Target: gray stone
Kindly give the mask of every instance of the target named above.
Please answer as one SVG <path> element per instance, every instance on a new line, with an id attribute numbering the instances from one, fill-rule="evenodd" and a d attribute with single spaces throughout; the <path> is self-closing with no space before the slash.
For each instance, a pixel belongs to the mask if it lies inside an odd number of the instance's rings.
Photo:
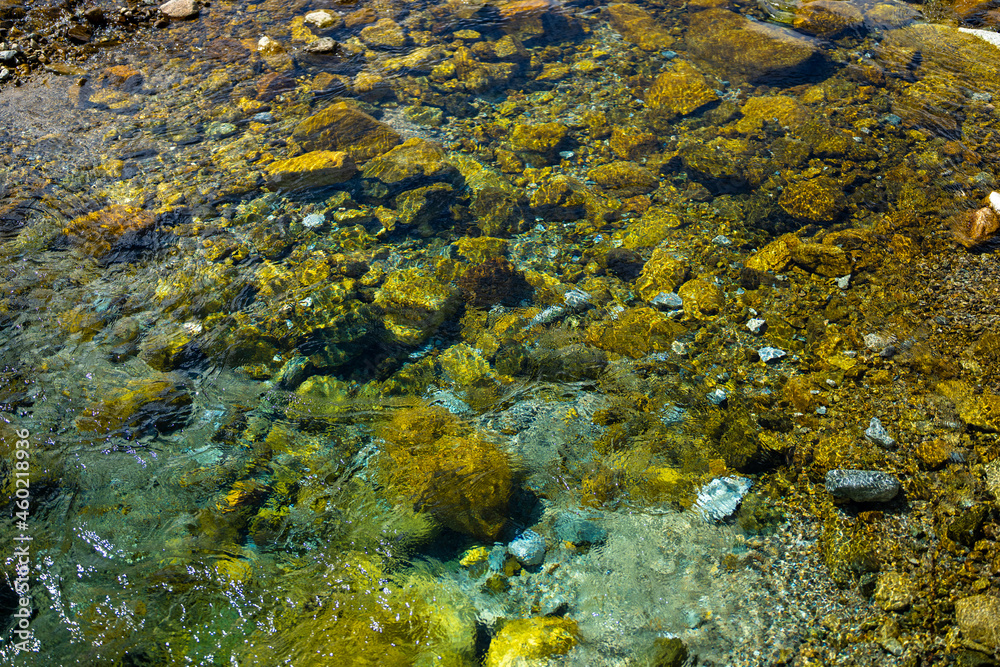
<path id="1" fill-rule="evenodd" d="M 303 220 L 303 226 L 307 229 L 313 229 L 321 227 L 325 224 L 325 218 L 323 214 L 314 213 L 306 216 Z"/>
<path id="2" fill-rule="evenodd" d="M 659 308 L 671 309 L 677 309 L 682 308 L 684 302 L 676 292 L 660 292 L 650 300 L 651 304 Z"/>
<path id="3" fill-rule="evenodd" d="M 272 113 L 268 111 L 269 112 L 261 112 L 256 114 L 252 116 L 250 120 L 254 122 L 261 123 L 270 123 L 274 122 L 274 117 Z"/>
<path id="4" fill-rule="evenodd" d="M 159 6 L 159 11 L 167 17 L 177 19 L 189 19 L 197 17 L 199 13 L 198 3 L 194 0 L 171 0 Z"/>
<path id="5" fill-rule="evenodd" d="M 712 239 L 712 243 L 721 246 L 730 246 L 732 242 L 729 238 L 723 235 L 718 235 Z"/>
<path id="6" fill-rule="evenodd" d="M 887 432 L 877 417 L 873 417 L 868 428 L 865 432 L 866 438 L 887 449 L 891 448 L 895 446 L 895 441 Z"/>
<path id="7" fill-rule="evenodd" d="M 763 362 L 768 363 L 772 361 L 780 359 L 786 356 L 786 352 L 777 348 L 766 346 L 758 349 L 758 354 Z"/>
<path id="8" fill-rule="evenodd" d="M 509 543 L 507 548 L 509 553 L 515 557 L 524 567 L 533 567 L 539 565 L 544 561 L 545 551 L 545 540 L 538 534 L 530 530 L 526 530 L 514 540 Z"/>
<path id="9" fill-rule="evenodd" d="M 714 405 L 720 405 L 728 399 L 728 394 L 725 389 L 718 387 L 707 394 L 707 399 Z"/>
<path id="10" fill-rule="evenodd" d="M 856 502 L 886 502 L 893 499 L 898 493 L 900 489 L 900 482 L 892 475 L 879 471 L 848 469 L 835 469 L 827 472 L 825 480 L 825 485 L 828 492 L 837 497 L 844 497 Z"/>
<path id="11" fill-rule="evenodd" d="M 607 530 L 600 526 L 591 515 L 580 511 L 568 511 L 559 515 L 556 520 L 554 528 L 556 535 L 560 540 L 573 543 L 574 545 L 595 544 L 602 542 L 607 538 Z"/>
<path id="12" fill-rule="evenodd" d="M 501 544 L 495 544 L 487 558 L 488 569 L 493 572 L 502 572 L 508 555 L 507 547 Z"/>
<path id="13" fill-rule="evenodd" d="M 766 320 L 759 318 L 754 318 L 749 320 L 746 324 L 747 327 L 750 332 L 756 335 L 763 333 L 766 329 Z"/>
<path id="14" fill-rule="evenodd" d="M 752 481 L 747 478 L 733 476 L 714 479 L 700 489 L 694 507 L 705 519 L 720 521 L 732 515 L 752 485 Z"/>
<path id="15" fill-rule="evenodd" d="M 847 289 L 849 285 L 851 277 L 851 273 L 846 275 L 838 278 L 836 280 L 837 287 L 843 290 L 843 289 Z"/>

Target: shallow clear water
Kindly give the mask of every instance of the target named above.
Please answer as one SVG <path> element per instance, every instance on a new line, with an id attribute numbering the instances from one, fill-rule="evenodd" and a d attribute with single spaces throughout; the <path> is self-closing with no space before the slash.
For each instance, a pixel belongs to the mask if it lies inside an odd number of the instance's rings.
<path id="1" fill-rule="evenodd" d="M 996 594 L 1000 575 L 991 487 L 998 453 L 990 393 L 1000 387 L 992 338 L 992 250 L 986 199 L 995 184 L 995 47 L 938 20 L 939 7 L 891 3 L 593 5 L 525 2 L 337 5 L 319 2 L 211 3 L 193 21 L 177 21 L 0 91 L 0 250 L 4 261 L 0 321 L 2 476 L 10 513 L 0 525 L 7 584 L 0 588 L 0 622 L 13 631 L 30 608 L 29 628 L 0 647 L 8 664 L 129 665 L 521 664 L 668 665 L 675 637 L 698 664 L 948 664 L 989 650 L 988 639 L 954 615 L 954 598 Z M 888 505 L 835 502 L 822 483 L 834 468 L 876 469 L 899 477 L 903 491 Z M 733 476 L 753 482 L 746 496 L 711 503 L 705 484 Z M 880 416 L 895 443 L 882 448 L 863 436 L 872 416 Z M 532 538 L 544 546 L 533 558 L 516 545 Z"/>

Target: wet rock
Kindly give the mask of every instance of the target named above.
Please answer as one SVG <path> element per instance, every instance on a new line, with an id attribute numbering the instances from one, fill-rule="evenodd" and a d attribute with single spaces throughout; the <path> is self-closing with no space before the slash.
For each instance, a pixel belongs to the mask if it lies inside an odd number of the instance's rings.
<path id="1" fill-rule="evenodd" d="M 343 25 L 343 19 L 331 10 L 327 9 L 320 9 L 305 14 L 303 21 L 311 27 L 322 31 L 335 30 Z"/>
<path id="2" fill-rule="evenodd" d="M 588 194 L 586 185 L 579 181 L 561 174 L 557 174 L 551 178 L 543 181 L 538 189 L 531 195 L 530 204 L 535 210 L 537 215 L 546 219 L 558 221 L 584 218 L 587 213 Z"/>
<path id="3" fill-rule="evenodd" d="M 732 477 L 716 478 L 699 489 L 696 502 L 692 508 L 707 520 L 721 521 L 732 515 L 752 485 L 752 481 L 746 477 Z"/>
<path id="4" fill-rule="evenodd" d="M 487 309 L 497 304 L 516 307 L 523 300 L 530 298 L 533 289 L 525 278 L 523 273 L 507 260 L 501 257 L 494 257 L 467 270 L 457 282 L 464 299 L 472 306 Z"/>
<path id="5" fill-rule="evenodd" d="M 633 128 L 624 128 L 616 126 L 612 131 L 609 145 L 612 151 L 621 159 L 633 161 L 637 161 L 659 150 L 659 139 L 653 134 L 637 130 Z"/>
<path id="6" fill-rule="evenodd" d="M 71 243 L 78 246 L 87 254 L 97 259 L 101 259 L 109 255 L 117 244 L 123 240 L 140 235 L 152 230 L 156 219 L 150 212 L 140 208 L 115 204 L 73 219 L 63 230 Z"/>
<path id="7" fill-rule="evenodd" d="M 453 186 L 444 182 L 406 191 L 400 194 L 395 198 L 396 210 L 398 217 L 398 224 L 402 226 L 421 228 L 421 233 L 429 234 L 435 225 L 440 226 L 449 222 L 451 218 L 450 209 L 454 201 L 455 195 Z"/>
<path id="8" fill-rule="evenodd" d="M 879 471 L 848 469 L 835 469 L 827 472 L 825 479 L 825 485 L 828 492 L 835 496 L 846 498 L 856 502 L 886 502 L 892 500 L 898 493 L 900 489 L 900 483 L 893 475 Z"/>
<path id="9" fill-rule="evenodd" d="M 579 642 L 579 632 L 576 621 L 560 617 L 535 617 L 535 618 L 509 620 L 492 640 L 484 663 L 485 667 L 511 667 L 515 665 L 545 664 L 552 658 L 568 653 Z"/>
<path id="10" fill-rule="evenodd" d="M 780 207 L 791 216 L 807 222 L 819 224 L 828 224 L 837 220 L 846 207 L 846 200 L 843 194 L 843 188 L 831 178 L 823 176 L 796 182 L 785 187 L 778 201 Z M 847 272 L 841 271 L 837 276 Z"/>
<path id="11" fill-rule="evenodd" d="M 842 248 L 832 245 L 817 243 L 799 243 L 792 246 L 790 250 L 790 258 L 797 265 L 811 272 L 828 277 L 838 277 L 851 272 L 852 266 L 849 256 Z"/>
<path id="12" fill-rule="evenodd" d="M 687 663 L 688 657 L 688 649 L 683 640 L 679 637 L 657 637 L 654 643 L 650 665 L 657 667 L 681 667 Z"/>
<path id="13" fill-rule="evenodd" d="M 268 189 L 280 189 L 288 191 L 299 191 L 328 186 L 349 180 L 357 174 L 357 168 L 352 158 L 346 152 L 321 150 L 311 152 L 292 158 L 272 163 L 265 168 Z"/>
<path id="14" fill-rule="evenodd" d="M 294 67 L 294 60 L 283 44 L 277 40 L 265 35 L 258 40 L 257 47 L 257 52 L 272 70 L 279 72 L 290 72 Z"/>
<path id="15" fill-rule="evenodd" d="M 408 43 L 408 39 L 403 29 L 394 21 L 388 18 L 384 18 L 375 22 L 375 24 L 366 27 L 361 30 L 359 34 L 361 40 L 370 45 L 376 47 L 394 49 L 402 48 Z"/>
<path id="16" fill-rule="evenodd" d="M 621 197 L 629 197 L 649 193 L 655 190 L 659 185 L 659 177 L 650 170 L 633 162 L 618 161 L 608 164 L 601 165 L 589 171 L 587 176 L 611 195 Z"/>
<path id="17" fill-rule="evenodd" d="M 607 351 L 633 358 L 638 358 L 650 353 L 668 351 L 676 338 L 685 332 L 684 326 L 674 321 L 669 317 L 653 308 L 645 307 L 629 308 L 624 314 L 609 322 L 600 322 L 587 329 L 587 340 L 593 345 Z"/>
<path id="18" fill-rule="evenodd" d="M 580 25 L 574 17 L 566 12 L 562 3 L 557 0 L 510 0 L 497 3 L 502 21 L 503 31 L 522 41 L 526 41 L 545 36 L 557 37 L 561 39 L 568 38 L 580 32 Z"/>
<path id="19" fill-rule="evenodd" d="M 72 42 L 78 44 L 86 44 L 91 40 L 92 34 L 88 28 L 82 25 L 77 24 L 72 26 L 67 30 L 66 37 Z"/>
<path id="20" fill-rule="evenodd" d="M 753 81 L 767 78 L 787 81 L 815 74 L 816 68 L 811 65 L 819 56 L 818 46 L 811 41 L 787 29 L 758 21 L 752 21 L 733 12 L 721 9 L 708 9 L 694 14 L 691 18 L 687 41 L 688 46 L 695 55 L 712 63 L 731 78 Z"/>
<path id="21" fill-rule="evenodd" d="M 897 572 L 882 572 L 878 578 L 874 595 L 874 600 L 883 610 L 897 612 L 905 611 L 913 602 L 914 594 L 914 584 L 907 575 Z"/>
<path id="22" fill-rule="evenodd" d="M 962 212 L 952 218 L 949 222 L 951 228 L 957 241 L 965 247 L 970 249 L 993 239 L 1000 228 L 1000 216 L 997 211 L 1000 207 L 1000 193 L 994 192 L 990 194 L 990 205 L 971 211 Z"/>
<path id="23" fill-rule="evenodd" d="M 687 62 L 675 62 L 658 76 L 646 94 L 645 102 L 650 109 L 663 113 L 669 118 L 690 114 L 704 106 L 719 99 L 718 95 L 709 83 L 707 78 Z"/>
<path id="24" fill-rule="evenodd" d="M 403 56 L 387 59 L 382 63 L 382 67 L 385 71 L 390 73 L 407 72 L 417 74 L 428 74 L 445 59 L 445 49 L 439 45 L 424 47 L 415 49 Z"/>
<path id="25" fill-rule="evenodd" d="M 197 17 L 199 13 L 198 1 L 194 0 L 171 0 L 159 6 L 159 11 L 165 16 L 174 19 L 192 19 Z"/>
<path id="26" fill-rule="evenodd" d="M 783 358 L 788 355 L 786 352 L 780 349 L 768 346 L 759 349 L 758 354 L 762 362 L 767 363 Z"/>
<path id="27" fill-rule="evenodd" d="M 353 159 L 360 162 L 385 153 L 401 142 L 401 137 L 392 128 L 361 111 L 348 102 L 338 102 L 331 105 L 300 122 L 293 131 L 290 142 L 304 152 L 320 150 L 335 151 L 345 151 Z"/>
<path id="28" fill-rule="evenodd" d="M 105 392 L 106 398 L 90 405 L 82 411 L 73 424 L 82 432 L 105 436 L 120 435 L 128 436 L 141 434 L 152 429 L 162 432 L 171 432 L 185 425 L 191 414 L 192 397 L 185 387 L 172 376 L 161 375 L 148 378 L 129 381 L 124 387 L 111 389 Z"/>
<path id="29" fill-rule="evenodd" d="M 887 432 L 877 417 L 872 417 L 869 426 L 865 432 L 866 438 L 875 443 L 887 449 L 893 448 L 896 444 L 894 439 Z"/>
<path id="30" fill-rule="evenodd" d="M 676 292 L 661 292 L 648 301 L 649 303 L 663 310 L 674 311 L 683 307 L 683 300 Z"/>
<path id="31" fill-rule="evenodd" d="M 755 335 L 759 335 L 763 333 L 766 329 L 766 320 L 759 318 L 753 318 L 748 321 L 746 325 L 749 331 Z"/>
<path id="32" fill-rule="evenodd" d="M 611 249 L 605 257 L 605 262 L 607 271 L 625 282 L 631 282 L 639 276 L 643 268 L 645 263 L 639 254 L 626 248 L 620 247 Z"/>
<path id="33" fill-rule="evenodd" d="M 644 266 L 636 282 L 636 292 L 643 300 L 650 301 L 661 293 L 667 293 L 676 292 L 677 288 L 684 282 L 688 271 L 686 263 L 682 260 L 675 257 L 665 249 L 657 248 Z"/>
<path id="34" fill-rule="evenodd" d="M 525 530 L 514 540 L 509 543 L 507 547 L 508 552 L 521 563 L 522 566 L 530 568 L 540 565 L 544 560 L 546 548 L 545 541 L 540 535 L 530 530 Z"/>
<path id="35" fill-rule="evenodd" d="M 568 127 L 562 124 L 554 122 L 534 125 L 522 124 L 515 124 L 511 131 L 510 139 L 513 150 L 526 161 L 538 163 L 552 163 L 557 162 L 557 153 L 560 145 L 568 134 Z"/>
<path id="36" fill-rule="evenodd" d="M 383 309 L 386 328 L 398 342 L 409 345 L 416 345 L 426 340 L 454 311 L 458 304 L 458 291 L 418 269 L 413 268 L 392 273 L 376 293 L 375 304 Z"/>
<path id="37" fill-rule="evenodd" d="M 861 12 L 852 3 L 835 0 L 814 0 L 797 7 L 792 25 L 795 29 L 809 34 L 830 38 L 845 32 L 857 30 L 862 27 L 864 18 Z"/>
<path id="38" fill-rule="evenodd" d="M 619 32 L 625 40 L 638 46 L 646 51 L 656 51 L 670 48 L 675 41 L 667 29 L 658 23 L 653 16 L 640 6 L 632 3 L 618 3 L 607 6 L 606 11 L 609 21 L 613 28 Z"/>
<path id="39" fill-rule="evenodd" d="M 1000 650 L 1000 597 L 985 594 L 971 596 L 957 600 L 955 604 L 955 615 L 958 626 L 964 636 L 993 650 Z"/>
<path id="40" fill-rule="evenodd" d="M 536 370 L 537 377 L 541 380 L 556 382 L 576 382 L 597 379 L 607 367 L 608 359 L 604 351 L 583 343 L 575 343 L 554 349 L 540 346 L 529 353 L 529 360 Z"/>
<path id="41" fill-rule="evenodd" d="M 714 405 L 719 406 L 725 404 L 728 399 L 728 393 L 724 388 L 716 387 L 706 395 L 707 400 Z"/>
<path id="42" fill-rule="evenodd" d="M 783 270 L 791 261 L 792 248 L 802 243 L 794 234 L 785 234 L 758 251 L 746 261 L 746 268 L 761 272 L 773 271 L 777 272 Z"/>
<path id="43" fill-rule="evenodd" d="M 695 137 L 685 137 L 678 143 L 678 154 L 689 173 L 712 192 L 718 194 L 745 191 L 749 185 L 747 178 L 749 174 L 746 168 L 746 161 L 753 151 L 751 145 L 745 139 L 732 139 L 725 137 L 717 137 L 707 142 Z"/>
<path id="44" fill-rule="evenodd" d="M 471 195 L 469 210 L 481 231 L 488 236 L 504 236 L 517 231 L 524 218 L 522 211 L 523 206 L 520 193 L 503 174 L 466 155 L 452 157 L 450 162 L 458 168 Z"/>
<path id="45" fill-rule="evenodd" d="M 459 171 L 447 161 L 445 151 L 440 144 L 425 139 L 414 137 L 395 147 L 383 155 L 371 159 L 365 166 L 361 174 L 364 179 L 376 179 L 390 186 L 390 192 L 411 188 L 417 185 L 443 181 L 457 184 L 462 180 Z"/>
<path id="46" fill-rule="evenodd" d="M 743 116 L 736 124 L 736 129 L 745 134 L 760 132 L 766 123 L 776 123 L 783 128 L 797 128 L 812 117 L 806 107 L 793 97 L 782 95 L 771 95 L 750 98 L 744 103 L 741 109 Z"/>
<path id="47" fill-rule="evenodd" d="M 561 540 L 578 546 L 585 545 L 599 544 L 607 538 L 607 530 L 600 526 L 590 514 L 580 511 L 567 511 L 560 514 L 556 520 L 554 528 L 557 537 Z"/>
<path id="48" fill-rule="evenodd" d="M 725 303 L 725 296 L 723 290 L 712 281 L 697 278 L 688 281 L 679 287 L 677 292 L 683 301 L 683 309 L 686 317 L 696 320 L 703 320 L 710 319 L 720 313 Z"/>

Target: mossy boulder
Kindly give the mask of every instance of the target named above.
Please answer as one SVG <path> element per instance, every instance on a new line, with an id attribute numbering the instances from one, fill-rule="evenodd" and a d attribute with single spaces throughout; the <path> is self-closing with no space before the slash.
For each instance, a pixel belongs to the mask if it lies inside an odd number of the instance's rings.
<path id="1" fill-rule="evenodd" d="M 634 44 L 647 51 L 656 51 L 670 48 L 674 43 L 675 39 L 663 25 L 659 24 L 653 16 L 639 5 L 630 3 L 615 3 L 607 6 L 605 10 L 612 27 L 619 32 L 627 42 Z"/>
<path id="2" fill-rule="evenodd" d="M 300 156 L 274 162 L 267 166 L 265 171 L 268 189 L 278 189 L 296 191 L 328 186 L 350 180 L 357 172 L 357 168 L 353 160 L 345 151 L 311 151 Z"/>
<path id="3" fill-rule="evenodd" d="M 468 156 L 456 155 L 449 160 L 459 170 L 470 195 L 469 210 L 481 232 L 488 236 L 504 236 L 518 231 L 524 219 L 522 197 L 517 188 L 501 173 Z"/>
<path id="4" fill-rule="evenodd" d="M 671 230 L 681 227 L 684 221 L 671 209 L 659 206 L 651 206 L 638 219 L 633 221 L 621 232 L 616 233 L 616 238 L 620 239 L 623 247 L 632 249 L 657 246 L 661 242 L 670 234 Z"/>
<path id="5" fill-rule="evenodd" d="M 293 130 L 290 142 L 300 150 L 306 152 L 321 150 L 336 151 L 344 151 L 355 161 L 362 162 L 387 152 L 401 142 L 401 138 L 395 130 L 365 113 L 349 102 L 336 102 L 302 121 Z"/>
<path id="6" fill-rule="evenodd" d="M 150 212 L 142 208 L 124 205 L 113 204 L 99 210 L 75 218 L 69 222 L 63 231 L 72 243 L 79 246 L 83 252 L 92 257 L 103 260 L 113 255 L 113 251 L 120 242 L 128 243 L 129 239 L 137 240 L 141 237 L 152 233 L 157 218 Z"/>
<path id="7" fill-rule="evenodd" d="M 391 19 L 387 18 L 381 18 L 372 25 L 367 26 L 360 31 L 359 35 L 360 39 L 370 46 L 378 48 L 391 49 L 398 49 L 407 45 L 408 41 L 407 35 L 401 26 Z"/>
<path id="8" fill-rule="evenodd" d="M 588 200 L 591 195 L 587 190 L 587 186 L 576 179 L 559 174 L 542 182 L 538 188 L 531 195 L 530 204 L 538 216 L 557 221 L 580 219 L 586 217 Z"/>
<path id="9" fill-rule="evenodd" d="M 485 661 L 485 667 L 538 667 L 549 664 L 552 658 L 568 653 L 579 641 L 579 631 L 576 621 L 561 617 L 536 617 L 508 621 L 492 640 Z"/>
<path id="10" fill-rule="evenodd" d="M 836 246 L 819 243 L 801 243 L 794 246 L 791 250 L 791 258 L 794 263 L 811 272 L 828 277 L 839 277 L 851 273 L 852 264 L 850 258 L 842 248 Z"/>
<path id="11" fill-rule="evenodd" d="M 742 108 L 743 117 L 736 123 L 736 129 L 742 133 L 747 134 L 761 131 L 765 123 L 770 122 L 776 123 L 783 128 L 795 128 L 809 119 L 811 115 L 807 109 L 793 97 L 782 95 L 772 95 L 749 98 L 744 104 Z"/>
<path id="12" fill-rule="evenodd" d="M 376 293 L 375 304 L 383 310 L 385 327 L 397 342 L 409 345 L 416 345 L 427 339 L 454 311 L 458 304 L 458 292 L 455 288 L 439 282 L 432 276 L 417 268 L 411 268 L 392 273 Z"/>
<path id="13" fill-rule="evenodd" d="M 815 75 L 819 51 L 818 45 L 788 29 L 759 21 L 753 21 L 734 12 L 722 9 L 707 9 L 692 15 L 686 39 L 688 47 L 694 55 L 710 62 L 731 79 L 753 81 L 768 79 L 792 79 Z"/>
<path id="14" fill-rule="evenodd" d="M 706 77 L 690 64 L 682 61 L 677 63 L 660 73 L 646 93 L 645 101 L 648 108 L 670 117 L 688 115 L 708 104 L 716 101 L 720 98 Z"/>
<path id="15" fill-rule="evenodd" d="M 825 175 L 789 184 L 782 192 L 778 201 L 779 206 L 789 215 L 805 222 L 820 224 L 828 224 L 837 221 L 846 207 L 846 200 L 841 185 Z"/>
<path id="16" fill-rule="evenodd" d="M 660 145 L 659 140 L 654 134 L 633 128 L 616 126 L 612 131 L 609 143 L 610 148 L 615 155 L 624 160 L 637 161 L 657 151 Z"/>

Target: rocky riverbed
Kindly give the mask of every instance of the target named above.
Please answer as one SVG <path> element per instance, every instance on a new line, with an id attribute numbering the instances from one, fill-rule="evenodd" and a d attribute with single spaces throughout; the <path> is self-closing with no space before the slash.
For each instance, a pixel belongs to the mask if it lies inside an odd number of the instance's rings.
<path id="1" fill-rule="evenodd" d="M 325 664 L 326 655 L 357 655 L 357 664 L 802 665 L 990 665 L 1000 652 L 1000 336 L 996 325 L 997 53 L 990 8 L 861 1 L 737 4 L 717 0 L 610 4 L 532 0 L 353 4 L 316 1 L 173 3 L 0 3 L 2 338 L 2 499 L 15 515 L 19 432 L 30 432 L 31 643 L 0 648 L 11 664 Z M 0 624 L 15 625 L 14 575 L 0 586 Z M 1 533 L 8 545 L 25 529 L 5 520 Z M 5 573 L 17 572 L 16 554 L 6 549 Z"/>

